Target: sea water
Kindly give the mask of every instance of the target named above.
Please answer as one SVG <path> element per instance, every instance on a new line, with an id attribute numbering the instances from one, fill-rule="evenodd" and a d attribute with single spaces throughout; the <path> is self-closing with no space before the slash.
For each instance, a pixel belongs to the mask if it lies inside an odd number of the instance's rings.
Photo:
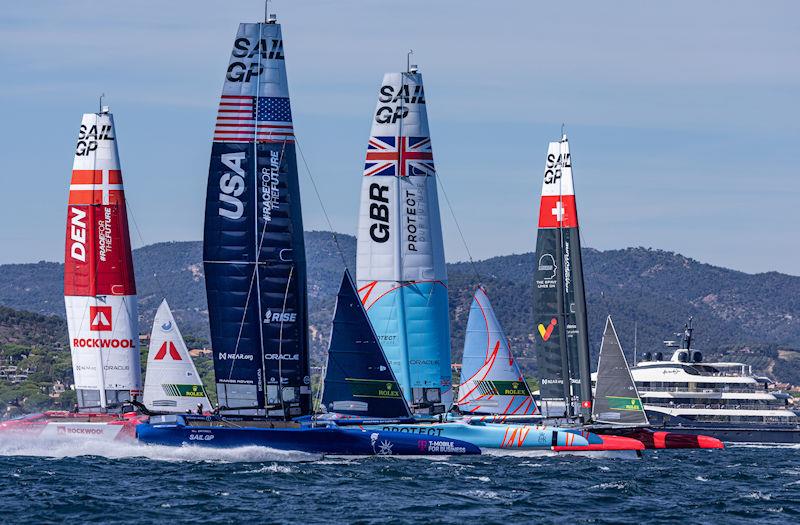
<path id="1" fill-rule="evenodd" d="M 646 451 L 642 459 L 592 458 L 541 453 L 466 457 L 418 458 L 330 458 L 251 447 L 225 450 L 195 448 L 146 447 L 113 443 L 34 443 L 0 442 L 0 517 L 3 523 L 300 523 L 495 523 L 760 523 L 800 522 L 800 447 L 730 445 L 726 450 Z"/>

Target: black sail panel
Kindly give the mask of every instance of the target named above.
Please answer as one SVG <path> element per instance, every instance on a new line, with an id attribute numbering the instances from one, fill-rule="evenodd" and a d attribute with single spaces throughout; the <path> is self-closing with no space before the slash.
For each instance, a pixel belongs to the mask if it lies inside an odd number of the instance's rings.
<path id="1" fill-rule="evenodd" d="M 345 271 L 337 297 L 324 384 L 323 404 L 329 412 L 374 418 L 411 418 L 410 410 L 359 297 L 349 272 Z"/>

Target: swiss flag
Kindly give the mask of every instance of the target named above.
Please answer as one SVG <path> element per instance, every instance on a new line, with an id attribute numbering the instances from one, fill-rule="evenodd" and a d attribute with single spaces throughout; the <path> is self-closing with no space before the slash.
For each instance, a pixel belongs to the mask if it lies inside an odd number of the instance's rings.
<path id="1" fill-rule="evenodd" d="M 581 403 L 582 408 L 591 408 L 592 404 L 592 402 L 588 400 L 586 400 Z"/>
<path id="2" fill-rule="evenodd" d="M 558 195 L 552 196 L 546 195 L 542 195 L 540 203 L 539 218 L 538 226 L 541 228 L 574 228 L 578 226 L 578 222 L 575 199 L 575 195 Z"/>
<path id="3" fill-rule="evenodd" d="M 112 306 L 90 306 L 90 331 L 112 331 Z"/>
<path id="4" fill-rule="evenodd" d="M 177 361 L 182 360 L 180 355 L 177 350 L 173 342 L 169 341 L 162 344 L 153 360 L 163 360 L 168 350 L 171 359 Z"/>

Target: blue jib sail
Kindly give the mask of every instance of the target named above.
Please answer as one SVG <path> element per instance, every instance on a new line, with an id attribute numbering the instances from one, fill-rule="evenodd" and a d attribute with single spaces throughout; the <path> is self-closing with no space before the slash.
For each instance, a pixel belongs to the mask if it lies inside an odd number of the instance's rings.
<path id="1" fill-rule="evenodd" d="M 302 219 L 292 123 L 280 25 L 272 23 L 240 24 L 233 48 L 218 112 L 210 163 L 205 214 L 204 260 L 211 335 L 219 405 L 233 413 L 286 418 L 310 414 L 311 398 L 307 331 L 306 270 Z"/>
<path id="2" fill-rule="evenodd" d="M 324 384 L 323 404 L 329 412 L 375 418 L 398 418 L 411 417 L 409 408 L 366 313 L 349 272 L 345 270 L 337 297 Z"/>

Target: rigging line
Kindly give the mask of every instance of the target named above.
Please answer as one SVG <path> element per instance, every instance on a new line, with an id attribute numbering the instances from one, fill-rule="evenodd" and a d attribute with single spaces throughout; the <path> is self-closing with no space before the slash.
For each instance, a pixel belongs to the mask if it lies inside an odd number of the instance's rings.
<path id="1" fill-rule="evenodd" d="M 283 338 L 284 318 L 283 314 L 285 313 L 289 290 L 293 275 L 294 265 L 291 265 L 286 284 L 283 301 L 281 319 L 279 331 L 278 366 L 278 371 L 279 387 L 278 391 L 281 404 L 281 408 L 285 416 L 285 403 L 283 398 L 282 363 L 282 346 Z"/>
<path id="2" fill-rule="evenodd" d="M 444 182 L 439 174 L 436 174 L 435 177 L 442 191 L 444 197 L 447 204 L 463 245 L 468 256 L 469 262 L 476 277 L 479 285 L 482 283 L 482 279 L 470 250 L 466 241 L 452 205 L 444 186 Z"/>
<path id="3" fill-rule="evenodd" d="M 295 133 L 295 142 L 307 174 L 312 184 L 316 196 L 321 208 L 330 232 L 337 250 L 343 263 L 345 268 L 349 269 L 344 253 L 339 243 L 336 231 L 335 231 L 329 216 L 318 189 L 315 179 L 312 174 L 301 147 L 297 136 Z"/>

